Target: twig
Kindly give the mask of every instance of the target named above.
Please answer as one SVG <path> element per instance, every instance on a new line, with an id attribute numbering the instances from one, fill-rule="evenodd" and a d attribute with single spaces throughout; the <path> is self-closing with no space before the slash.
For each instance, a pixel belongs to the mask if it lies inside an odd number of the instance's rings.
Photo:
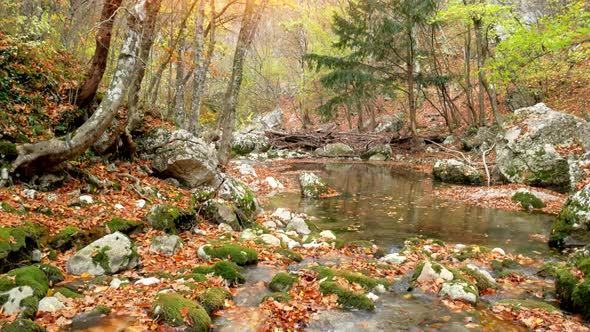
<path id="1" fill-rule="evenodd" d="M 482 151 L 482 159 L 486 174 L 487 178 L 487 186 L 489 187 L 491 183 L 491 179 L 488 167 L 486 163 L 486 154 L 492 150 L 495 146 L 495 142 L 489 149 L 485 150 Z"/>

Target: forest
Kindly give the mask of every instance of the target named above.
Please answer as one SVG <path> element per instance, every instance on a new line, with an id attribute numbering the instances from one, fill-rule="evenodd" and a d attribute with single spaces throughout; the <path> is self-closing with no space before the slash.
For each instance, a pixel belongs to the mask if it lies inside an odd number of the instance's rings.
<path id="1" fill-rule="evenodd" d="M 0 331 L 396 331 L 400 330 L 517 331 L 590 331 L 590 169 L 590 4 L 583 0 L 0 0 Z"/>

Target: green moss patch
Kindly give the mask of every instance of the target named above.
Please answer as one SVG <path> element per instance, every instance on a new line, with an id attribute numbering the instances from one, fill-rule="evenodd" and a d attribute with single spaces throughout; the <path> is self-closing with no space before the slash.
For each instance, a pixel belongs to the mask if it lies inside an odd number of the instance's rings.
<path id="1" fill-rule="evenodd" d="M 548 303 L 540 301 L 529 299 L 503 299 L 496 302 L 496 304 L 499 304 L 512 307 L 518 310 L 522 308 L 533 309 L 540 309 L 545 310 L 549 312 L 553 312 L 557 310 L 557 308 Z"/>
<path id="2" fill-rule="evenodd" d="M 231 293 L 227 290 L 223 288 L 209 288 L 204 292 L 198 295 L 197 299 L 202 306 L 207 312 L 210 316 L 214 312 L 224 308 L 226 298 L 227 299 L 232 299 L 233 297 Z"/>
<path id="3" fill-rule="evenodd" d="M 152 314 L 154 318 L 161 320 L 172 326 L 186 326 L 184 331 L 191 332 L 207 332 L 211 330 L 211 320 L 205 309 L 195 302 L 188 300 L 181 296 L 176 294 L 159 294 L 152 306 Z"/>
<path id="4" fill-rule="evenodd" d="M 275 252 L 288 259 L 289 260 L 296 262 L 300 262 L 303 260 L 303 256 L 300 254 L 291 250 L 285 249 L 276 249 Z"/>
<path id="5" fill-rule="evenodd" d="M 67 226 L 50 239 L 48 244 L 54 249 L 58 250 L 63 252 L 72 248 L 75 246 L 82 246 L 88 243 L 87 236 L 86 232 L 76 227 L 72 226 Z"/>
<path id="6" fill-rule="evenodd" d="M 360 285 L 367 290 L 371 290 L 380 285 L 384 285 L 382 286 L 387 287 L 391 284 L 384 279 L 381 279 L 368 277 L 360 273 L 350 271 L 340 270 L 335 270 L 319 266 L 311 268 L 319 273 L 318 277 L 319 279 L 328 278 L 326 279 L 331 280 L 336 276 L 343 278 L 352 283 L 356 283 Z"/>
<path id="7" fill-rule="evenodd" d="M 336 294 L 338 297 L 338 303 L 345 308 L 350 309 L 369 310 L 371 311 L 375 309 L 375 305 L 367 296 L 363 294 L 359 294 L 347 289 L 340 286 L 335 282 L 325 281 L 320 284 L 320 292 L 325 295 L 328 294 Z"/>
<path id="8" fill-rule="evenodd" d="M 197 223 L 195 214 L 187 210 L 182 210 L 172 205 L 163 204 L 159 205 L 154 205 L 146 217 L 149 224 L 155 229 L 161 230 L 171 234 L 175 234 L 192 229 Z"/>
<path id="9" fill-rule="evenodd" d="M 268 286 L 269 289 L 275 292 L 285 292 L 291 289 L 293 285 L 297 282 L 298 278 L 296 276 L 286 273 L 281 272 L 276 274 L 271 281 Z"/>
<path id="10" fill-rule="evenodd" d="M 127 235 L 140 232 L 143 230 L 143 223 L 138 221 L 131 220 L 119 218 L 114 218 L 107 222 L 105 226 L 113 233 L 118 231 Z"/>
<path id="11" fill-rule="evenodd" d="M 81 298 L 84 296 L 81 294 L 76 292 L 71 290 L 71 289 L 64 287 L 60 287 L 54 290 L 54 294 L 56 294 L 58 293 L 62 295 L 67 298 Z"/>
<path id="12" fill-rule="evenodd" d="M 45 332 L 45 329 L 34 322 L 28 319 L 16 319 L 11 323 L 3 326 L 0 332 Z"/>
<path id="13" fill-rule="evenodd" d="M 35 297 L 39 299 L 43 298 L 47 293 L 49 289 L 49 281 L 46 275 L 42 270 L 37 267 L 33 266 L 24 267 L 15 269 L 7 273 L 7 277 L 14 277 L 14 282 L 16 286 L 29 286 L 33 289 Z"/>
<path id="14" fill-rule="evenodd" d="M 35 264 L 34 266 L 38 268 L 45 273 L 49 281 L 52 285 L 63 281 L 65 278 L 63 274 L 60 269 L 54 266 L 46 264 Z"/>
<path id="15" fill-rule="evenodd" d="M 287 302 L 291 300 L 292 299 L 288 293 L 284 292 L 273 292 L 264 296 L 261 302 L 264 302 L 271 299 L 278 302 Z"/>
<path id="16" fill-rule="evenodd" d="M 540 209 L 546 206 L 544 202 L 533 194 L 529 192 L 525 191 L 520 191 L 515 193 L 512 197 L 512 201 L 520 204 L 523 208 L 528 210 L 533 209 Z"/>
<path id="17" fill-rule="evenodd" d="M 0 228 L 0 273 L 4 273 L 11 269 L 28 262 L 30 262 L 32 250 L 39 248 L 40 232 L 38 228 L 25 225 L 20 227 L 12 227 Z"/>
<path id="18" fill-rule="evenodd" d="M 256 264 L 258 260 L 258 256 L 255 250 L 248 248 L 232 244 L 222 244 L 209 246 L 204 247 L 205 253 L 213 258 L 226 259 L 228 258 L 232 261 L 241 266 Z"/>
<path id="19" fill-rule="evenodd" d="M 240 267 L 236 264 L 232 262 L 228 261 L 221 261 L 211 266 L 198 266 L 193 269 L 192 272 L 198 274 L 211 274 L 222 277 L 222 278 L 230 283 L 235 284 L 244 283 L 245 279 Z"/>

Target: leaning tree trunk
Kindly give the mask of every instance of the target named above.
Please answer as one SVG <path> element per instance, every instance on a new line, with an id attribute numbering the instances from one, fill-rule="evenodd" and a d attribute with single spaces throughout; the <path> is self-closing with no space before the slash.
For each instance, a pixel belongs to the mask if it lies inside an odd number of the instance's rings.
<path id="1" fill-rule="evenodd" d="M 78 107 L 85 107 L 89 105 L 94 98 L 107 66 L 107 60 L 110 47 L 112 30 L 116 13 L 123 0 L 107 0 L 104 4 L 101 15 L 99 28 L 96 37 L 96 46 L 91 67 L 87 74 L 86 80 L 79 88 L 75 102 Z"/>
<path id="2" fill-rule="evenodd" d="M 232 75 L 226 91 L 221 115 L 219 119 L 218 128 L 221 129 L 222 136 L 220 141 L 219 154 L 219 160 L 221 165 L 227 165 L 230 159 L 231 143 L 236 116 L 235 114 L 240 90 L 243 77 L 243 67 L 247 51 L 250 46 L 263 10 L 268 0 L 262 0 L 260 6 L 256 9 L 255 0 L 247 0 L 244 11 L 241 29 L 239 34 L 233 61 Z"/>
<path id="3" fill-rule="evenodd" d="M 121 102 L 126 93 L 132 77 L 144 21 L 155 13 L 154 0 L 141 0 L 131 10 L 127 21 L 129 30 L 122 44 L 116 68 L 110 85 L 101 103 L 91 117 L 71 135 L 69 134 L 64 137 L 31 144 L 24 144 L 17 147 L 19 155 L 12 165 L 11 172 L 18 171 L 29 177 L 39 171 L 47 171 L 53 169 L 63 162 L 76 157 L 86 151 L 103 133 L 110 125 L 117 112 Z"/>

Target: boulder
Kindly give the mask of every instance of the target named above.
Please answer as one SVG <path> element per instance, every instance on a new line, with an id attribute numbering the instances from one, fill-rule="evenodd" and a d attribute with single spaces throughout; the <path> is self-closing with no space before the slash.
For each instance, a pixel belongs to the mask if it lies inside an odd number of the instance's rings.
<path id="1" fill-rule="evenodd" d="M 180 237 L 176 235 L 171 235 L 167 236 L 157 236 L 152 239 L 149 251 L 152 252 L 160 252 L 166 256 L 172 256 L 176 254 L 182 245 Z"/>
<path id="2" fill-rule="evenodd" d="M 466 281 L 450 281 L 442 284 L 439 294 L 439 296 L 444 297 L 448 297 L 454 300 L 461 300 L 475 304 L 477 302 L 479 293 L 476 286 Z"/>
<path id="3" fill-rule="evenodd" d="M 584 158 L 584 153 L 590 150 L 590 124 L 584 120 L 572 115 L 552 110 L 544 104 L 538 104 L 532 107 L 523 108 L 516 111 L 513 121 L 505 123 L 506 132 L 496 145 L 496 156 L 497 168 L 503 177 L 510 182 L 521 183 L 534 186 L 546 187 L 562 191 L 569 191 L 573 186 L 570 164 Z"/>
<path id="4" fill-rule="evenodd" d="M 2 311 L 6 314 L 10 314 L 18 312 L 25 310 L 26 304 L 22 302 L 27 298 L 34 297 L 33 289 L 29 286 L 19 286 L 11 289 L 5 292 L 0 293 L 0 298 L 7 300 L 2 306 Z"/>
<path id="5" fill-rule="evenodd" d="M 412 277 L 413 281 L 421 282 L 426 281 L 442 279 L 443 280 L 449 281 L 454 279 L 454 274 L 442 265 L 438 263 L 426 261 L 427 262 L 420 263 L 416 268 Z"/>
<path id="6" fill-rule="evenodd" d="M 549 244 L 552 247 L 558 248 L 571 247 L 576 247 L 590 244 L 590 183 L 582 189 L 569 197 L 553 224 Z"/>
<path id="7" fill-rule="evenodd" d="M 241 132 L 257 132 L 261 133 L 267 130 L 280 130 L 284 129 L 283 111 L 279 106 L 271 112 L 265 114 L 259 113 L 254 116 L 249 126 L 245 127 Z"/>
<path id="8" fill-rule="evenodd" d="M 99 239 L 77 252 L 76 254 L 69 258 L 66 264 L 66 270 L 69 274 L 80 275 L 85 272 L 96 276 L 115 273 L 138 266 L 140 262 L 139 257 L 133 248 L 130 239 L 124 234 L 119 232 L 115 232 Z"/>
<path id="9" fill-rule="evenodd" d="M 392 115 L 385 115 L 381 117 L 377 120 L 378 125 L 374 130 L 375 133 L 380 133 L 384 132 L 395 133 L 399 132 L 404 127 L 405 123 L 405 113 L 399 112 Z"/>
<path id="10" fill-rule="evenodd" d="M 390 145 L 388 144 L 378 144 L 369 148 L 368 150 L 361 154 L 361 159 L 366 160 L 376 160 L 376 159 L 372 157 L 379 156 L 383 156 L 381 159 L 381 157 L 377 160 L 386 160 L 390 158 L 392 154 L 392 150 Z"/>
<path id="11" fill-rule="evenodd" d="M 273 247 L 280 247 L 281 245 L 281 240 L 279 239 L 275 236 L 271 234 L 263 234 L 259 236 L 258 239 L 264 243 Z"/>
<path id="12" fill-rule="evenodd" d="M 494 127 L 481 127 L 476 130 L 478 131 L 471 131 L 471 135 L 460 139 L 461 145 L 463 150 L 468 151 L 476 150 L 482 146 L 491 147 L 494 143 L 499 133 L 501 132 L 502 128 L 496 126 Z"/>
<path id="13" fill-rule="evenodd" d="M 218 173 L 218 161 L 216 152 L 214 146 L 197 137 L 185 130 L 180 130 L 169 133 L 164 129 L 160 128 L 146 138 L 142 138 L 138 140 L 138 147 L 141 158 L 152 160 L 152 168 L 158 175 L 164 178 L 173 178 L 179 181 L 182 185 L 190 188 L 194 188 L 198 186 L 210 184 L 215 185 Z"/>
<path id="14" fill-rule="evenodd" d="M 349 157 L 354 155 L 354 149 L 348 145 L 343 143 L 333 143 L 325 145 L 323 148 L 318 149 L 318 154 L 322 156 L 333 157 Z"/>
<path id="15" fill-rule="evenodd" d="M 230 226 L 232 230 L 239 231 L 243 228 L 239 221 L 236 215 L 235 210 L 236 209 L 231 202 L 228 202 L 222 199 L 211 199 L 203 204 L 201 212 L 207 220 L 219 225 L 226 224 Z"/>
<path id="16" fill-rule="evenodd" d="M 267 152 L 270 148 L 270 143 L 268 138 L 261 133 L 249 132 L 247 133 L 237 133 L 233 136 L 231 144 L 232 146 L 232 152 L 237 155 L 245 155 L 249 154 L 253 152 Z"/>
<path id="17" fill-rule="evenodd" d="M 453 159 L 448 159 L 446 160 L 439 160 L 435 162 L 433 169 L 433 175 L 436 180 L 447 183 L 480 185 L 484 183 L 484 175 L 478 170 L 460 161 Z"/>
<path id="18" fill-rule="evenodd" d="M 327 185 L 324 180 L 317 175 L 313 173 L 304 172 L 299 175 L 299 181 L 301 189 L 301 193 L 302 197 L 307 198 L 320 198 L 322 194 L 327 194 L 329 190 Z"/>
<path id="19" fill-rule="evenodd" d="M 195 215 L 189 211 L 180 209 L 175 206 L 166 204 L 157 204 L 152 207 L 146 217 L 149 225 L 155 229 L 162 230 L 166 232 L 175 234 L 179 232 L 191 230 L 195 226 L 197 225 L 197 221 Z"/>

